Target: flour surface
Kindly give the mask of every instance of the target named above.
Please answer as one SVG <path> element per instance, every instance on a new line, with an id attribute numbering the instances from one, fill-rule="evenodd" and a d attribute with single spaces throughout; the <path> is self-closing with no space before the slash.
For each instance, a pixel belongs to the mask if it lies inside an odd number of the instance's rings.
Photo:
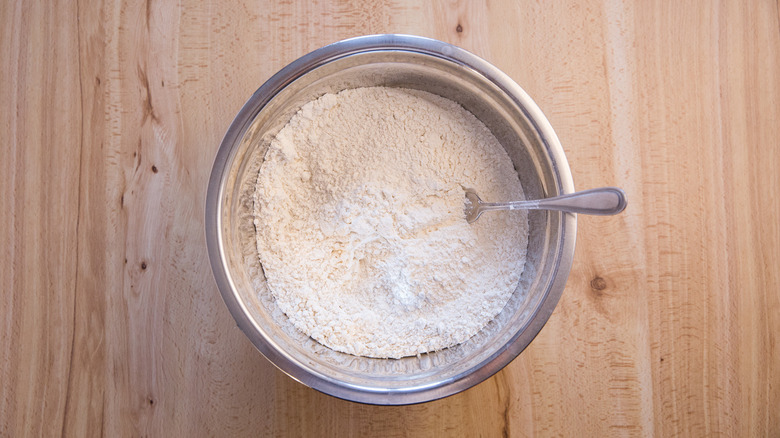
<path id="1" fill-rule="evenodd" d="M 474 189 L 485 201 L 523 200 L 522 186 L 507 154 L 487 128 L 458 104 L 435 95 L 415 90 L 377 87 L 353 89 L 323 96 L 303 106 L 271 143 L 257 177 L 254 213 L 259 257 L 269 286 L 277 304 L 298 329 L 335 350 L 360 356 L 397 358 L 449 347 L 468 340 L 500 312 L 516 287 L 524 265 L 527 242 L 527 219 L 524 212 L 485 213 L 477 222 L 467 225 L 464 215 L 464 188 Z"/>

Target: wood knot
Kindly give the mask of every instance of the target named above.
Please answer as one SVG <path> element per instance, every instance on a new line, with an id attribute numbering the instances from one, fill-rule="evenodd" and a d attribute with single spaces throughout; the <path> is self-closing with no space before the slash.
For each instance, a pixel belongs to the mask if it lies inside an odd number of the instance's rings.
<path id="1" fill-rule="evenodd" d="M 456 31 L 457 33 L 461 33 L 463 32 L 463 28 L 461 24 L 459 22 L 456 27 Z"/>
<path id="2" fill-rule="evenodd" d="M 602 291 L 606 289 L 607 288 L 607 284 L 606 280 L 599 276 L 597 276 L 591 280 L 590 285 L 591 288 L 596 291 Z"/>
<path id="3" fill-rule="evenodd" d="M 154 165 L 153 166 L 152 164 L 151 169 L 153 173 L 158 173 L 158 168 Z"/>
<path id="4" fill-rule="evenodd" d="M 144 261 L 140 263 L 142 264 L 140 265 L 142 270 L 146 270 L 147 268 L 147 263 Z"/>

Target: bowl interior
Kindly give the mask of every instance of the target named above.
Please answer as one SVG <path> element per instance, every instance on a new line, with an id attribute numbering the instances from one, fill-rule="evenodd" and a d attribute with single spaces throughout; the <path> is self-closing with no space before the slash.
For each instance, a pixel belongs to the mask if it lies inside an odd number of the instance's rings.
<path id="1" fill-rule="evenodd" d="M 366 86 L 400 87 L 424 90 L 456 101 L 476 116 L 494 133 L 513 161 L 527 198 L 554 196 L 563 192 L 558 166 L 549 151 L 551 141 L 557 145 L 557 139 L 546 137 L 513 90 L 503 89 L 483 73 L 446 57 L 410 50 L 388 49 L 351 53 L 325 60 L 291 75 L 274 89 L 260 89 L 241 112 L 246 117 L 226 158 L 219 201 L 219 233 L 222 262 L 236 305 L 231 308 L 241 327 L 259 349 L 280 368 L 303 383 L 330 394 L 359 401 L 390 404 L 422 401 L 441 397 L 473 385 L 495 373 L 524 349 L 546 321 L 560 294 L 549 293 L 558 275 L 566 221 L 564 214 L 533 211 L 529 214 L 529 244 L 525 268 L 518 286 L 502 312 L 479 333 L 464 343 L 444 350 L 400 359 L 379 359 L 359 357 L 334 351 L 299 332 L 278 308 L 266 284 L 257 253 L 252 215 L 254 185 L 265 152 L 271 140 L 301 106 L 325 93 Z"/>

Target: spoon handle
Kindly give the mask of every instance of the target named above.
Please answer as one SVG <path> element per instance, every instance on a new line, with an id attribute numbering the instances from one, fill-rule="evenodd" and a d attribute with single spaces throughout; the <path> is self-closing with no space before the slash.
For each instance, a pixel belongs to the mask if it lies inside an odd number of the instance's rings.
<path id="1" fill-rule="evenodd" d="M 499 203 L 484 203 L 480 206 L 484 211 L 504 209 L 506 210 L 529 209 L 557 210 L 572 213 L 579 213 L 593 215 L 615 215 L 624 210 L 627 204 L 625 192 L 621 189 L 616 187 L 601 187 L 545 199 Z"/>

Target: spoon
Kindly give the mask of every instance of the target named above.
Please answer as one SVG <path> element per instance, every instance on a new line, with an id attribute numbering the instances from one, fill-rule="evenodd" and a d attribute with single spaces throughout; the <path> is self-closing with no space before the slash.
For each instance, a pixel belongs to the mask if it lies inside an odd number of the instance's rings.
<path id="1" fill-rule="evenodd" d="M 472 223 L 478 219 L 483 212 L 494 210 L 515 210 L 519 209 L 542 210 L 553 210 L 594 215 L 615 215 L 624 210 L 627 204 L 625 193 L 622 189 L 614 187 L 605 187 L 581 191 L 569 194 L 537 200 L 530 200 L 510 202 L 492 203 L 483 202 L 474 191 L 466 190 L 465 216 L 468 223 Z"/>

